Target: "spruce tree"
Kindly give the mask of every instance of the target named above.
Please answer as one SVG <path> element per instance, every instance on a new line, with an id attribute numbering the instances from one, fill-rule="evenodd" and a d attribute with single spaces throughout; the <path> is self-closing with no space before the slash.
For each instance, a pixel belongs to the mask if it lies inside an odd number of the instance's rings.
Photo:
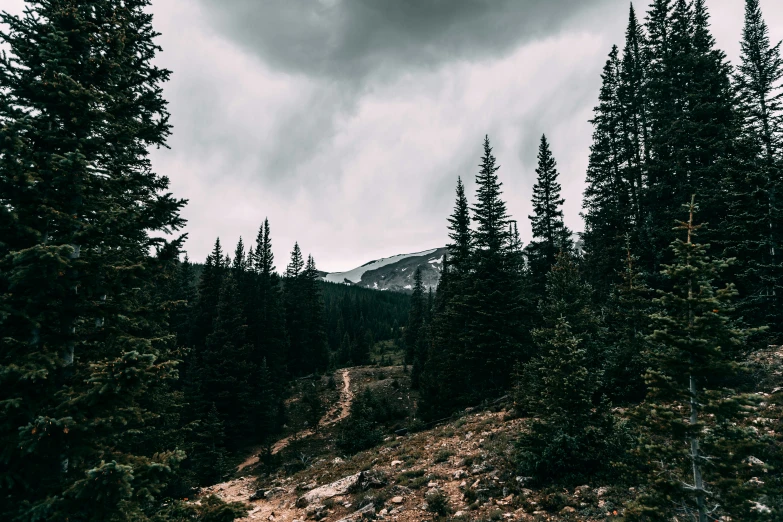
<path id="1" fill-rule="evenodd" d="M 541 484 L 561 483 L 570 485 L 596 478 L 596 474 L 607 471 L 612 458 L 618 454 L 619 444 L 616 422 L 609 411 L 609 403 L 603 400 L 596 408 L 592 397 L 599 390 L 601 373 L 592 369 L 591 357 L 579 336 L 572 331 L 566 317 L 560 316 L 552 328 L 536 331 L 536 340 L 541 353 L 527 364 L 522 378 L 527 380 L 523 386 L 525 396 L 524 407 L 534 418 L 517 443 L 520 471 Z"/>
<path id="2" fill-rule="evenodd" d="M 284 378 L 287 373 L 287 363 L 288 341 L 286 332 L 284 304 L 279 277 L 275 270 L 274 257 L 272 249 L 271 229 L 267 218 L 259 229 L 255 251 L 256 259 L 256 271 L 258 275 L 258 300 L 257 309 L 254 314 L 255 330 L 255 343 L 258 356 L 266 361 L 274 383 L 274 389 L 279 398 Z"/>
<path id="3" fill-rule="evenodd" d="M 410 302 L 410 311 L 404 337 L 406 352 L 406 361 L 411 365 L 419 355 L 417 351 L 419 346 L 420 337 L 425 315 L 425 305 L 424 288 L 422 278 L 421 267 L 417 265 L 414 275 L 414 282 Z"/>
<path id="4" fill-rule="evenodd" d="M 632 252 L 630 236 L 627 235 L 625 259 L 620 282 L 616 284 L 606 305 L 606 333 L 604 337 L 606 345 L 606 354 L 604 366 L 603 391 L 614 403 L 637 403 L 644 399 L 646 391 L 643 379 L 647 364 L 644 354 L 647 349 L 647 338 L 650 333 L 648 317 L 652 310 L 651 306 L 652 292 L 646 283 L 646 278 L 638 267 L 637 258 Z"/>
<path id="5" fill-rule="evenodd" d="M 746 0 L 743 32 L 741 62 L 736 77 L 744 122 L 745 135 L 753 156 L 748 175 L 727 180 L 726 187 L 731 193 L 733 204 L 728 230 L 730 234 L 726 254 L 742 260 L 742 265 L 734 277 L 740 294 L 739 313 L 758 325 L 770 325 L 773 338 L 781 333 L 781 297 L 783 293 L 783 264 L 780 253 L 781 235 L 783 228 L 780 198 L 783 167 L 781 152 L 783 136 L 783 60 L 780 55 L 780 42 L 773 46 L 757 0 Z"/>
<path id="6" fill-rule="evenodd" d="M 477 190 L 476 203 L 473 209 L 473 219 L 477 226 L 473 233 L 470 278 L 465 284 L 465 313 L 461 315 L 465 322 L 465 354 L 464 363 L 468 369 L 467 393 L 475 400 L 491 397 L 508 388 L 511 368 L 514 361 L 530 348 L 523 320 L 528 312 L 520 286 L 520 276 L 511 262 L 509 226 L 510 222 L 505 203 L 501 198 L 501 184 L 497 175 L 498 166 L 487 136 L 485 137 L 480 170 L 476 177 Z"/>
<path id="7" fill-rule="evenodd" d="M 201 384 L 204 402 L 214 402 L 219 416 L 224 425 L 230 445 L 236 447 L 241 443 L 249 440 L 254 430 L 252 422 L 259 398 L 248 392 L 252 391 L 252 379 L 256 369 L 251 357 L 252 347 L 247 338 L 247 325 L 240 302 L 240 294 L 236 274 L 232 273 L 225 278 L 220 294 L 213 330 L 207 338 L 199 359 L 199 367 L 192 369 Z"/>
<path id="8" fill-rule="evenodd" d="M 629 190 L 630 219 L 638 228 L 644 215 L 643 198 L 646 175 L 646 163 L 649 159 L 647 113 L 647 102 L 644 89 L 647 73 L 647 63 L 644 56 L 645 37 L 642 25 L 638 21 L 633 5 L 631 4 L 624 48 L 622 54 L 617 91 L 617 96 L 621 111 L 621 127 L 622 131 L 621 158 L 625 168 L 623 177 Z"/>
<path id="9" fill-rule="evenodd" d="M 745 20 L 741 45 L 741 64 L 738 68 L 737 80 L 745 103 L 748 109 L 747 124 L 753 131 L 761 146 L 763 157 L 768 166 L 780 161 L 780 149 L 783 138 L 783 60 L 780 54 L 781 41 L 773 46 L 769 39 L 769 30 L 763 18 L 758 0 L 745 0 Z"/>
<path id="10" fill-rule="evenodd" d="M 414 275 L 414 283 L 410 301 L 410 310 L 404 338 L 406 353 L 405 352 L 406 362 L 413 365 L 411 376 L 413 388 L 418 388 L 421 367 L 424 362 L 425 329 L 424 328 L 426 312 L 426 301 L 422 279 L 421 267 L 417 265 Z"/>
<path id="11" fill-rule="evenodd" d="M 419 379 L 421 399 L 418 406 L 418 416 L 427 419 L 442 418 L 460 405 L 466 404 L 469 400 L 466 392 L 467 380 L 466 350 L 467 328 L 470 311 L 467 305 L 470 282 L 472 247 L 469 206 L 461 179 L 458 178 L 454 211 L 448 219 L 449 237 L 451 241 L 448 245 L 449 255 L 445 257 L 435 299 L 433 316 L 428 333 L 429 355 L 422 366 Z"/>
<path id="12" fill-rule="evenodd" d="M 707 255 L 708 246 L 694 242 L 701 226 L 693 223 L 697 207 L 691 197 L 688 220 L 677 227 L 686 238 L 673 241 L 674 262 L 664 267 L 663 274 L 671 284 L 671 290 L 659 291 L 658 311 L 650 316 L 655 325 L 648 357 L 650 368 L 645 377 L 649 392 L 645 402 L 637 412 L 637 420 L 644 429 L 638 452 L 642 462 L 647 463 L 648 486 L 627 513 L 629 520 L 668 520 L 674 515 L 701 522 L 727 516 L 739 520 L 761 520 L 765 515 L 754 508 L 754 501 L 762 500 L 763 484 L 749 480 L 757 470 L 746 461 L 759 449 L 753 430 L 743 424 L 750 412 L 751 400 L 732 389 L 730 384 L 740 370 L 737 358 L 747 333 L 737 328 L 729 319 L 732 309 L 731 302 L 737 293 L 732 284 L 718 289 L 712 285 L 729 262 L 722 259 L 710 259 Z"/>
<path id="13" fill-rule="evenodd" d="M 587 184 L 583 201 L 585 228 L 583 235 L 586 268 L 599 294 L 599 298 L 605 299 L 616 280 L 620 267 L 622 240 L 633 220 L 630 198 L 632 184 L 637 191 L 638 169 L 628 172 L 624 149 L 631 140 L 638 140 L 638 130 L 625 115 L 619 98 L 620 80 L 620 65 L 617 48 L 613 47 L 602 72 L 602 85 L 599 97 L 599 104 L 594 110 L 594 116 L 591 122 L 594 128 L 593 137 L 587 173 Z M 628 127 L 628 136 L 623 132 Z"/>
<path id="14" fill-rule="evenodd" d="M 648 34 L 646 54 L 649 63 L 646 85 L 650 127 L 649 140 L 650 159 L 647 164 L 648 181 L 645 193 L 645 215 L 639 245 L 646 249 L 638 254 L 647 271 L 657 278 L 662 263 L 668 263 L 670 252 L 667 247 L 672 239 L 671 224 L 676 221 L 679 209 L 673 202 L 687 200 L 691 193 L 702 194 L 709 213 L 705 218 L 718 231 L 729 212 L 720 188 L 726 176 L 742 177 L 743 171 L 741 152 L 735 148 L 740 129 L 733 89 L 730 80 L 730 67 L 723 52 L 717 49 L 709 30 L 709 17 L 703 1 L 697 0 L 693 3 L 682 0 L 672 3 L 666 0 L 655 0 L 647 19 Z M 722 235 L 717 233 L 713 241 L 721 248 Z M 662 282 L 653 280 L 651 284 L 656 287 Z"/>
<path id="15" fill-rule="evenodd" d="M 542 295 L 544 290 L 546 274 L 555 262 L 558 252 L 569 250 L 571 246 L 571 232 L 564 226 L 562 206 L 564 199 L 560 196 L 561 187 L 557 180 L 558 176 L 557 165 L 545 135 L 542 135 L 539 146 L 538 155 L 537 180 L 533 187 L 532 203 L 534 215 L 530 216 L 534 240 L 528 245 L 528 256 L 533 284 L 533 290 Z"/>
<path id="16" fill-rule="evenodd" d="M 0 385 L 4 404 L 0 422 L 0 518 L 7 520 L 145 520 L 154 508 L 175 463 L 183 456 L 173 448 L 140 448 L 134 436 L 161 412 L 150 396 L 157 383 L 177 377 L 171 355 L 175 339 L 163 333 L 168 307 L 165 300 L 155 298 L 156 271 L 174 262 L 181 239 L 168 243 L 160 235 L 179 230 L 184 224 L 178 213 L 184 202 L 167 194 L 168 180 L 152 171 L 148 155 L 149 146 L 164 146 L 171 127 L 161 87 L 171 73 L 152 65 L 158 49 L 146 1 L 32 1 L 23 15 L 0 14 L 4 28 L 0 36 L 7 53 L 0 56 L 0 304 L 2 337 Z"/>
<path id="17" fill-rule="evenodd" d="M 320 286 L 320 277 L 313 257 L 309 254 L 303 275 L 304 295 L 305 301 L 301 304 L 305 308 L 306 318 L 306 324 L 305 329 L 307 337 L 307 360 L 312 371 L 326 371 L 329 361 L 329 354 L 325 328 L 324 303 Z"/>
<path id="18" fill-rule="evenodd" d="M 447 246 L 449 250 L 450 263 L 456 273 L 461 274 L 466 273 L 469 267 L 472 243 L 472 233 L 470 227 L 470 220 L 469 207 L 461 179 L 458 176 L 456 191 L 456 199 L 454 211 L 448 220 L 449 226 L 449 237 L 451 241 Z"/>
<path id="19" fill-rule="evenodd" d="M 194 317 L 190 340 L 193 346 L 203 347 L 207 337 L 211 333 L 213 321 L 219 303 L 220 293 L 225 275 L 225 269 L 223 253 L 219 238 L 217 238 L 212 251 L 205 261 L 198 288 L 198 301 L 193 311 Z"/>

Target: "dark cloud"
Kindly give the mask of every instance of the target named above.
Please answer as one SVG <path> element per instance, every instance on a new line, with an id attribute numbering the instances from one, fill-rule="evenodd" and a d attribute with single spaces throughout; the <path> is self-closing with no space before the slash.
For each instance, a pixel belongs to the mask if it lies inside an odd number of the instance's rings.
<path id="1" fill-rule="evenodd" d="M 410 67 L 429 67 L 453 60 L 474 60 L 489 56 L 497 57 L 532 39 L 552 34 L 566 22 L 605 1 L 601 0 L 274 0 L 260 2 L 256 0 L 200 0 L 209 10 L 224 34 L 276 68 L 286 71 L 339 79 L 351 83 L 359 82 L 373 71 L 389 72 Z"/>

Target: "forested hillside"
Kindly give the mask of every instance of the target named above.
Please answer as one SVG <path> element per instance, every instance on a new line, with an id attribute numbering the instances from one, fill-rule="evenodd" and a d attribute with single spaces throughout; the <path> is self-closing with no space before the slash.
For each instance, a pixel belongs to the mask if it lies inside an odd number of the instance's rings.
<path id="1" fill-rule="evenodd" d="M 253 242 L 228 249 L 219 239 L 197 268 L 184 252 L 184 202 L 168 192 L 169 179 L 153 171 L 149 149 L 165 146 L 172 131 L 162 87 L 172 73 L 155 65 L 159 49 L 148 0 L 30 0 L 25 14 L 0 16 L 0 274 L 0 520 L 31 522 L 223 522 L 264 513 L 265 520 L 315 519 L 474 520 L 774 521 L 783 519 L 783 396 L 780 347 L 783 341 L 783 61 L 756 0 L 746 0 L 741 62 L 732 66 L 714 41 L 705 0 L 653 0 L 643 18 L 631 6 L 624 44 L 612 47 L 601 75 L 583 204 L 585 228 L 578 248 L 565 221 L 556 143 L 540 136 L 531 201 L 532 241 L 524 245 L 503 191 L 504 172 L 487 136 L 476 147 L 477 170 L 457 177 L 453 213 L 443 217 L 449 240 L 436 291 L 426 288 L 421 269 L 415 269 L 410 295 L 322 282 L 315 260 L 294 244 L 284 267 L 274 258 L 271 223 L 263 221 Z M 475 194 L 468 194 L 461 178 L 474 175 Z"/>

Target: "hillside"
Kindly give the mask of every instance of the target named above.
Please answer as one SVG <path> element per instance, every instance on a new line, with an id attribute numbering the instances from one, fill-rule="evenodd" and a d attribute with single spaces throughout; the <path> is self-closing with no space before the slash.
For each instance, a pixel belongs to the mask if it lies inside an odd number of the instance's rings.
<path id="1" fill-rule="evenodd" d="M 360 286 L 366 288 L 385 291 L 408 292 L 412 290 L 414 273 L 417 268 L 421 269 L 423 282 L 425 287 L 435 289 L 439 280 L 442 269 L 444 256 L 448 251 L 447 247 L 443 247 L 410 254 L 401 254 L 368 262 L 359 267 L 344 272 L 324 273 L 324 280 L 329 282 Z"/>

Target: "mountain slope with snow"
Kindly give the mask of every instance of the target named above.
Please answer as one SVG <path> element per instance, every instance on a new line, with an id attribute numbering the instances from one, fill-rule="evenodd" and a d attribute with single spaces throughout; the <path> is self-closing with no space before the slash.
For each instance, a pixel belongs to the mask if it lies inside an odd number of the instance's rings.
<path id="1" fill-rule="evenodd" d="M 368 262 L 361 266 L 345 272 L 326 273 L 322 279 L 328 282 L 350 284 L 372 289 L 407 292 L 412 290 L 413 282 L 413 276 L 418 266 L 422 272 L 422 278 L 425 288 L 436 288 L 442 268 L 444 256 L 447 252 L 447 248 L 443 247 L 415 253 L 397 255 Z"/>

